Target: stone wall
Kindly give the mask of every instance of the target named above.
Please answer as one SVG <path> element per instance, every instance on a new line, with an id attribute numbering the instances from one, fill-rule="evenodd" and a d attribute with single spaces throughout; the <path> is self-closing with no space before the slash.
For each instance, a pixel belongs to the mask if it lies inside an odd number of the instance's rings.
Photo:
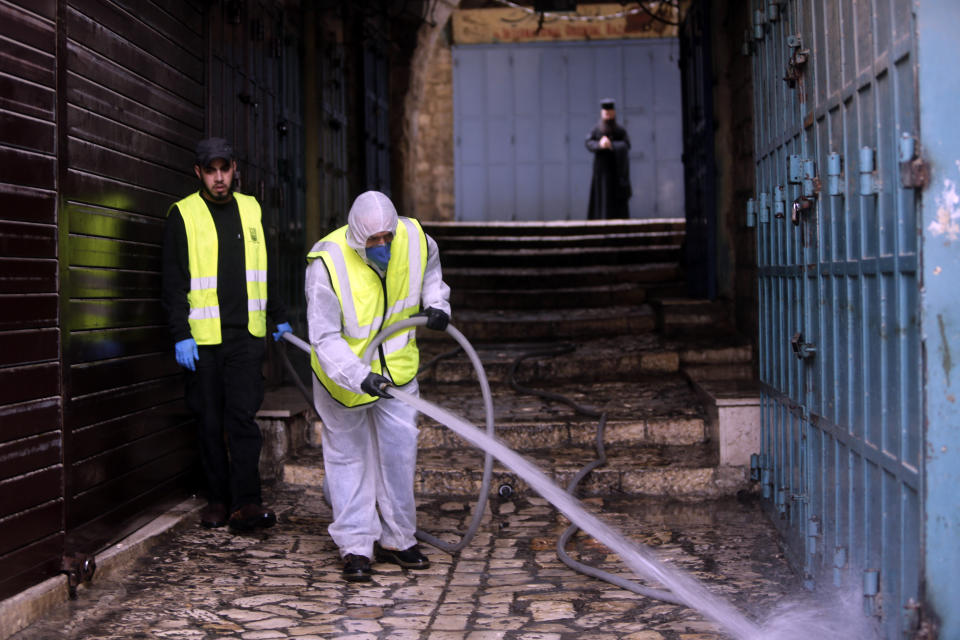
<path id="1" fill-rule="evenodd" d="M 455 203 L 454 192 L 454 140 L 452 51 L 448 37 L 442 37 L 437 39 L 427 62 L 422 101 L 416 113 L 418 136 L 414 143 L 416 147 L 415 161 L 412 170 L 411 194 L 413 199 L 413 212 L 419 219 L 435 221 L 453 220 Z"/>
<path id="2" fill-rule="evenodd" d="M 420 29 L 415 50 L 410 63 L 410 78 L 403 111 L 403 131 L 397 148 L 399 164 L 396 176 L 402 183 L 402 215 L 412 215 L 424 221 L 446 221 L 454 219 L 454 161 L 452 56 L 450 34 L 450 18 L 460 0 L 439 0 L 433 7 L 428 20 Z"/>

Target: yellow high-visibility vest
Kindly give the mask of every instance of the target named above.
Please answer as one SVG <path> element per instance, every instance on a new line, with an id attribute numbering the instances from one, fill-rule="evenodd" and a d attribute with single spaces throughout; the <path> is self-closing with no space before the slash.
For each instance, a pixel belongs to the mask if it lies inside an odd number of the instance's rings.
<path id="1" fill-rule="evenodd" d="M 341 335 L 356 355 L 362 357 L 367 347 L 383 327 L 410 317 L 419 311 L 427 257 L 426 237 L 419 223 L 411 218 L 400 217 L 391 247 L 391 256 L 384 279 L 360 257 L 356 250 L 348 246 L 346 239 L 347 225 L 325 236 L 307 256 L 308 264 L 317 258 L 324 261 L 333 288 L 340 302 L 342 326 Z M 389 376 L 398 387 L 413 381 L 419 366 L 419 353 L 416 343 L 415 327 L 386 339 L 380 346 L 381 358 L 375 358 L 371 364 L 372 371 Z M 333 398 L 345 406 L 352 407 L 374 402 L 379 398 L 363 393 L 356 393 L 337 385 L 323 370 L 315 353 L 311 348 L 311 365 L 316 376 Z M 381 361 L 387 366 L 384 373 Z"/>
<path id="2" fill-rule="evenodd" d="M 189 304 L 188 320 L 192 336 L 198 345 L 219 345 L 222 340 L 219 303 L 217 295 L 218 255 L 218 236 L 212 214 L 198 191 L 175 203 L 183 219 L 187 237 L 190 289 L 187 296 Z M 248 331 L 256 337 L 264 337 L 266 332 L 267 274 L 267 256 L 261 219 L 261 208 L 254 197 L 235 193 L 241 221 L 245 250 L 246 285 L 248 302 Z"/>

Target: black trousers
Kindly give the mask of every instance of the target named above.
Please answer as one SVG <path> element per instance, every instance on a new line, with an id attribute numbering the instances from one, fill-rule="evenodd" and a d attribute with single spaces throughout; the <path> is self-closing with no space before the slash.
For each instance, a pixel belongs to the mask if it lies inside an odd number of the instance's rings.
<path id="1" fill-rule="evenodd" d="M 259 471 L 259 460 L 263 438 L 254 418 L 263 401 L 264 389 L 262 366 L 265 350 L 264 339 L 252 336 L 246 329 L 224 327 L 222 331 L 222 344 L 198 347 L 199 359 L 196 372 L 186 372 L 186 401 L 198 420 L 200 452 L 209 501 L 223 503 L 233 510 L 247 504 L 261 504 L 261 487 Z"/>

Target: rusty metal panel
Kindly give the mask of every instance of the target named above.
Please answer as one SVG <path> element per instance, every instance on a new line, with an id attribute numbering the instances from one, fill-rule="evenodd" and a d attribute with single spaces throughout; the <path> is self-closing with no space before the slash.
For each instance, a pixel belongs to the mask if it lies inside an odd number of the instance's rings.
<path id="1" fill-rule="evenodd" d="M 60 113 L 64 123 L 58 148 L 67 161 L 60 165 L 60 313 L 62 333 L 63 440 L 66 552 L 94 553 L 139 526 L 163 503 L 183 495 L 194 466 L 193 428 L 182 400 L 182 387 L 159 305 L 160 244 L 166 208 L 194 187 L 192 147 L 203 132 L 206 95 L 202 2 L 89 2 L 67 0 L 61 20 L 61 54 L 67 62 L 60 78 Z"/>
<path id="2" fill-rule="evenodd" d="M 0 4 L 0 208 L 3 212 L 0 221 L 0 599 L 59 571 L 63 537 L 61 441 L 60 332 L 57 305 L 57 272 L 58 240 L 56 208 L 56 41 L 55 2 Z"/>

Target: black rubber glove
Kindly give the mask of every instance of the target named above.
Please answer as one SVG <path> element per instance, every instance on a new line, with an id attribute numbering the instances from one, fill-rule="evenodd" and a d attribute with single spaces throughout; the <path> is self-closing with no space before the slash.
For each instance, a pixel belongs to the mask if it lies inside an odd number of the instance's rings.
<path id="1" fill-rule="evenodd" d="M 426 326 L 431 329 L 439 331 L 444 331 L 449 323 L 449 315 L 440 309 L 429 307 L 419 314 L 427 317 L 427 321 Z"/>
<path id="2" fill-rule="evenodd" d="M 377 396 L 385 398 L 392 398 L 392 396 L 384 390 L 379 387 L 384 384 L 392 384 L 390 379 L 380 374 L 371 371 L 361 384 L 361 389 L 366 393 L 372 396 Z"/>

